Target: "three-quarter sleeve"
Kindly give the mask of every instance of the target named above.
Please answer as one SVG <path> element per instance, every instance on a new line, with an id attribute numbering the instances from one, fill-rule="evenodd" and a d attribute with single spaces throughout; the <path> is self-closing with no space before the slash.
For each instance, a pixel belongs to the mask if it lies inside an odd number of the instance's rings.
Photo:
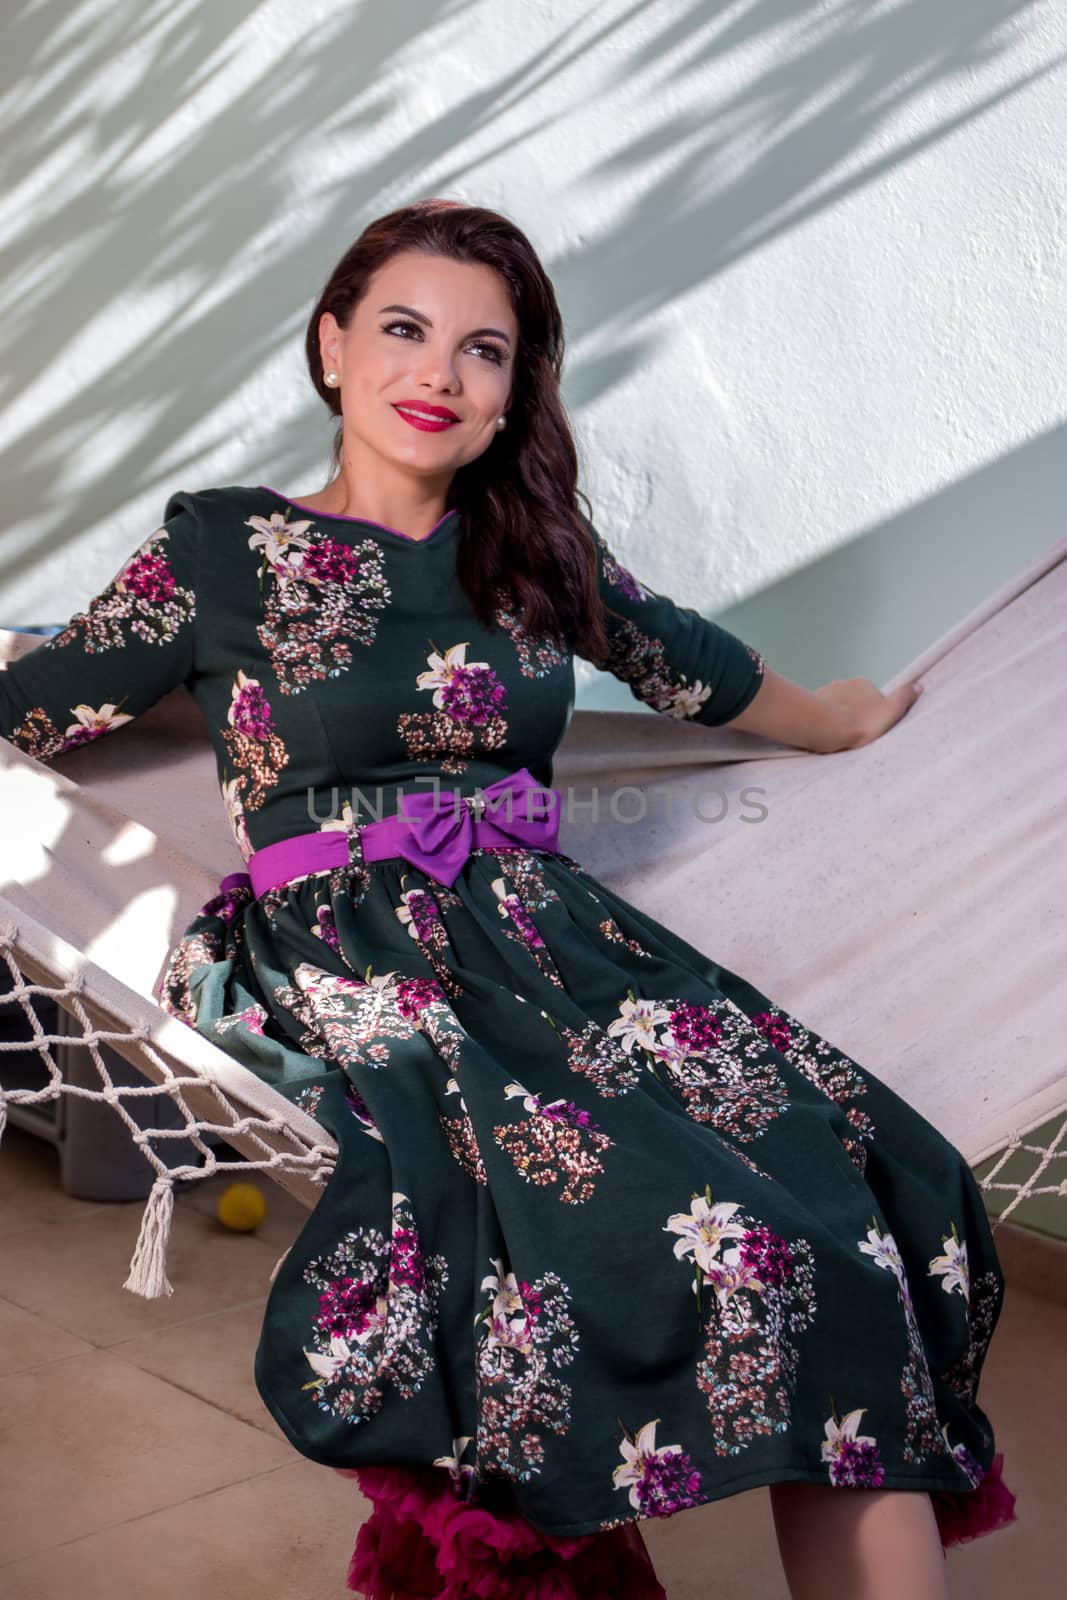
<path id="1" fill-rule="evenodd" d="M 36 758 L 48 759 L 122 727 L 192 675 L 195 662 L 197 571 L 201 523 L 193 496 L 178 492 L 167 502 L 164 521 L 127 558 L 114 578 L 56 633 L 0 670 L 0 736 Z"/>
<path id="2" fill-rule="evenodd" d="M 661 714 L 711 725 L 722 725 L 740 714 L 756 695 L 763 678 L 765 660 L 757 650 L 695 610 L 647 587 L 618 562 L 600 532 L 586 521 L 597 547 L 599 595 L 610 613 L 604 618 L 610 642 L 609 657 L 598 665 L 629 685 L 634 696 Z"/>

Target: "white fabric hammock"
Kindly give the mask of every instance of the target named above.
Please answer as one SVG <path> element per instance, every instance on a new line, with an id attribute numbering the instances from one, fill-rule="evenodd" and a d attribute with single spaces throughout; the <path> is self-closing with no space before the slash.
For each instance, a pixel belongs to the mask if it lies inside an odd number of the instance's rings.
<path id="1" fill-rule="evenodd" d="M 1000 1220 L 1031 1194 L 1067 1195 L 1067 1119 L 1045 1146 L 1025 1141 L 1036 1127 L 1067 1115 L 1067 823 L 1061 790 L 1067 752 L 1067 537 L 1018 573 L 884 687 L 922 676 L 927 691 L 888 735 L 862 749 L 817 757 L 732 728 L 709 728 L 647 713 L 576 712 L 555 759 L 553 782 L 564 794 L 560 845 L 596 877 L 759 988 L 891 1086 L 953 1142 L 972 1165 L 1003 1153 L 983 1187 L 1012 1192 Z M 7 1105 L 77 1094 L 109 1101 L 157 1172 L 125 1287 L 150 1298 L 172 1291 L 164 1266 L 174 1181 L 258 1168 L 312 1207 L 333 1166 L 337 1147 L 322 1126 L 157 1004 L 153 992 L 172 946 L 226 873 L 243 869 L 218 792 L 213 751 L 196 702 L 181 688 L 117 733 L 43 764 L 0 739 L 0 955 L 17 981 L 6 1002 L 24 1006 L 50 1083 L 40 1090 L 0 1090 L 0 1131 Z M 74 1017 L 102 1078 L 100 1090 L 63 1082 L 53 1046 L 29 1007 L 34 994 L 49 994 Z M 142 1128 L 125 1109 L 133 1098 L 164 1094 L 180 1107 L 184 1127 Z M 146 1074 L 144 1087 L 115 1086 L 96 1045 L 104 1041 Z M 203 1164 L 169 1167 L 167 1141 L 192 1136 Z M 0 662 L 40 644 L 38 637 L 0 629 Z M 1010 1157 L 1030 1156 L 1032 1169 L 1014 1183 L 996 1181 Z M 220 1161 L 202 1136 L 216 1132 L 248 1160 Z"/>

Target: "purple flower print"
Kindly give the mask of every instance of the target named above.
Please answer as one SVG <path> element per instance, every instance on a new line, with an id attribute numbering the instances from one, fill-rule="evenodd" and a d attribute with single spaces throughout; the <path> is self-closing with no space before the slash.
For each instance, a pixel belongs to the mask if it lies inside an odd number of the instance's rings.
<path id="1" fill-rule="evenodd" d="M 792 1275 L 794 1266 L 792 1253 L 786 1241 L 765 1225 L 761 1224 L 746 1232 L 739 1246 L 741 1265 L 755 1269 L 758 1281 L 764 1285 L 781 1285 Z"/>
<path id="2" fill-rule="evenodd" d="M 198 916 L 215 916 L 227 924 L 233 921 L 236 916 L 253 898 L 251 887 L 247 885 L 223 890 L 212 897 L 199 908 Z"/>
<path id="3" fill-rule="evenodd" d="M 423 1011 L 436 1004 L 445 1003 L 443 992 L 435 979 L 422 977 L 400 978 L 396 985 L 396 1001 L 400 1013 L 409 1020 L 416 1020 Z"/>
<path id="4" fill-rule="evenodd" d="M 134 553 L 113 580 L 91 600 L 88 610 L 74 615 L 66 627 L 51 637 L 44 647 L 50 650 L 63 649 L 80 637 L 86 652 L 91 653 L 124 647 L 132 634 L 148 644 L 165 644 L 175 640 L 181 628 L 195 619 L 196 597 L 192 590 L 178 586 L 165 554 L 169 533 L 163 526 Z"/>
<path id="5" fill-rule="evenodd" d="M 541 1307 L 541 1293 L 526 1280 L 520 1280 L 519 1285 L 519 1292 L 527 1313 L 527 1318 L 530 1323 L 536 1323 L 540 1315 Z"/>
<path id="6" fill-rule="evenodd" d="M 345 1275 L 330 1285 L 320 1295 L 318 1315 L 314 1318 L 314 1325 L 324 1334 L 347 1338 L 360 1333 L 365 1329 L 376 1308 L 376 1295 L 373 1285 Z"/>
<path id="7" fill-rule="evenodd" d="M 463 772 L 477 743 L 487 750 L 501 749 L 507 732 L 505 687 L 487 661 L 467 662 L 465 657 L 469 641 L 455 643 L 440 652 L 431 637 L 426 658 L 428 669 L 416 674 L 416 689 L 432 691 L 433 712 L 400 712 L 396 727 L 406 743 L 410 760 L 439 761 L 443 773 Z"/>
<path id="8" fill-rule="evenodd" d="M 170 599 L 175 591 L 175 581 L 168 563 L 164 557 L 149 551 L 134 558 L 122 574 L 121 587 L 143 599 L 154 602 Z"/>
<path id="9" fill-rule="evenodd" d="M 290 762 L 283 739 L 273 730 L 270 707 L 259 681 L 239 668 L 231 684 L 231 702 L 227 714 L 228 726 L 221 731 L 238 776 L 223 781 L 223 794 L 232 823 L 246 811 L 258 809 L 263 803 L 270 788 L 277 782 L 280 771 Z M 239 844 L 242 832 L 235 828 Z"/>
<path id="10" fill-rule="evenodd" d="M 319 582 L 345 583 L 355 578 L 361 566 L 357 552 L 329 538 L 323 538 L 320 542 L 307 549 L 302 564 L 302 574 Z"/>
<path id="11" fill-rule="evenodd" d="M 772 1048 L 784 1053 L 790 1045 L 792 1036 L 790 1028 L 784 1018 L 772 1016 L 770 1012 L 761 1012 L 750 1018 L 753 1024 L 767 1039 Z"/>
<path id="12" fill-rule="evenodd" d="M 701 1481 L 699 1471 L 695 1470 L 688 1455 L 679 1450 L 666 1452 L 651 1459 L 647 1464 L 644 1477 L 639 1487 L 639 1496 L 643 1507 L 652 1515 L 668 1515 L 683 1507 L 697 1504 Z"/>
<path id="13" fill-rule="evenodd" d="M 543 947 L 544 941 L 521 899 L 515 894 L 507 894 L 501 903 L 501 907 L 511 918 L 522 938 L 523 943 L 532 947 Z"/>
<path id="14" fill-rule="evenodd" d="M 433 895 L 423 890 L 413 890 L 407 892 L 404 898 L 410 915 L 410 921 L 418 940 L 425 941 L 431 936 L 435 925 L 441 923 L 440 909 Z"/>
<path id="15" fill-rule="evenodd" d="M 260 684 L 253 680 L 243 685 L 233 700 L 229 716 L 230 723 L 238 732 L 259 740 L 264 740 L 270 735 L 272 728 L 270 707 Z"/>
<path id="16" fill-rule="evenodd" d="M 375 641 L 378 616 L 391 599 L 380 552 L 371 538 L 353 550 L 320 533 L 309 519 L 293 521 L 276 511 L 269 518 L 253 516 L 245 524 L 255 530 L 248 539 L 248 548 L 262 552 L 258 574 L 265 618 L 256 633 L 269 654 L 281 694 L 300 694 L 313 683 L 340 676 L 352 663 L 352 644 L 369 645 Z"/>
<path id="17" fill-rule="evenodd" d="M 684 1054 L 714 1050 L 720 1045 L 723 1024 L 714 1017 L 706 1006 L 683 1001 L 671 1014 L 670 1026 L 673 1039 Z"/>
<path id="18" fill-rule="evenodd" d="M 960 1443 L 953 1447 L 951 1453 L 974 1487 L 981 1484 L 984 1477 L 984 1470 L 980 1463 L 964 1444 Z"/>
<path id="19" fill-rule="evenodd" d="M 63 747 L 64 751 L 79 747 L 98 738 L 108 730 L 103 726 L 84 726 L 76 727 L 74 732 L 66 736 Z"/>
<path id="20" fill-rule="evenodd" d="M 598 1131 L 598 1126 L 592 1122 L 590 1114 L 587 1110 L 578 1108 L 573 1102 L 557 1102 L 541 1106 L 539 1095 L 533 1095 L 533 1099 L 538 1101 L 542 1114 L 551 1120 L 565 1122 L 572 1126 Z"/>
<path id="21" fill-rule="evenodd" d="M 858 1429 L 866 1408 L 858 1408 L 848 1413 L 839 1423 L 834 1414 L 824 1422 L 825 1437 L 821 1450 L 822 1460 L 828 1463 L 830 1483 L 835 1486 L 879 1487 L 884 1479 L 884 1469 L 875 1436 L 859 1434 Z"/>
<path id="22" fill-rule="evenodd" d="M 646 592 L 634 575 L 619 562 L 617 558 L 597 534 L 595 536 L 599 549 L 604 576 L 608 584 L 617 589 L 634 601 L 640 601 L 644 599 Z"/>
<path id="23" fill-rule="evenodd" d="M 630 1487 L 629 1503 L 645 1517 L 668 1516 L 680 1510 L 701 1503 L 701 1474 L 693 1466 L 690 1456 L 678 1444 L 655 1447 L 655 1434 L 659 1418 L 642 1426 L 633 1442 L 627 1439 L 619 1446 L 625 1462 L 613 1471 L 615 1488 Z"/>
<path id="24" fill-rule="evenodd" d="M 846 1440 L 842 1445 L 836 1462 L 831 1471 L 832 1480 L 836 1486 L 878 1487 L 884 1479 L 884 1469 L 875 1443 Z"/>
<path id="25" fill-rule="evenodd" d="M 263 1023 L 265 1019 L 264 1009 L 255 1002 L 242 1011 L 239 1015 L 239 1019 L 245 1026 L 247 1030 L 260 1036 L 264 1035 Z"/>
<path id="26" fill-rule="evenodd" d="M 616 586 L 630 598 L 639 601 L 643 598 L 643 592 L 639 583 L 628 569 L 616 564 Z"/>
<path id="27" fill-rule="evenodd" d="M 334 950 L 340 953 L 340 941 L 336 928 L 334 914 L 331 906 L 318 906 L 316 914 L 316 927 L 312 931 Z"/>
<path id="28" fill-rule="evenodd" d="M 441 691 L 441 706 L 452 719 L 466 725 L 482 726 L 498 714 L 505 701 L 506 693 L 505 687 L 491 668 L 473 665 L 464 666 L 454 668 Z"/>
<path id="29" fill-rule="evenodd" d="M 314 1347 L 303 1352 L 315 1375 L 306 1387 L 321 1411 L 354 1425 L 379 1411 L 389 1389 L 407 1399 L 416 1393 L 434 1366 L 439 1299 L 448 1281 L 448 1265 L 441 1254 L 424 1255 L 419 1249 L 416 1225 L 408 1195 L 393 1195 L 391 1231 L 365 1227 L 349 1231 L 327 1255 L 309 1261 L 302 1278 L 318 1291 L 320 1308 L 313 1335 Z"/>
<path id="30" fill-rule="evenodd" d="M 415 1230 L 399 1226 L 394 1228 L 392 1239 L 392 1250 L 390 1266 L 390 1283 L 394 1285 L 405 1285 L 417 1291 L 423 1288 L 425 1276 L 421 1248 Z"/>

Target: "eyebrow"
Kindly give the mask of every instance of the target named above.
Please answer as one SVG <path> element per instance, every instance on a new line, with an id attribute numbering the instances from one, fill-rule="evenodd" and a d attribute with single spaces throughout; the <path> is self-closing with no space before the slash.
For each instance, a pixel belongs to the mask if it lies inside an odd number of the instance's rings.
<path id="1" fill-rule="evenodd" d="M 380 308 L 379 314 L 390 312 L 399 312 L 409 315 L 417 321 L 428 327 L 432 326 L 430 319 L 423 314 L 407 306 L 394 304 Z M 484 335 L 494 336 L 503 340 L 506 344 L 510 345 L 510 340 L 507 334 L 498 329 L 486 327 L 473 330 L 466 337 L 471 338 Z"/>

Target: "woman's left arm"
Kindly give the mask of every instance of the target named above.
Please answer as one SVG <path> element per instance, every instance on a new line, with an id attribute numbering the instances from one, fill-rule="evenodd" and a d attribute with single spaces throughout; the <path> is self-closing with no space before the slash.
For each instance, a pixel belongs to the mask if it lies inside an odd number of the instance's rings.
<path id="1" fill-rule="evenodd" d="M 907 683 L 884 695 L 871 680 L 862 677 L 832 681 L 813 692 L 764 665 L 762 684 L 748 706 L 730 720 L 730 725 L 817 753 L 832 753 L 865 745 L 878 738 L 901 719 L 923 690 L 917 682 Z"/>
<path id="2" fill-rule="evenodd" d="M 757 649 L 700 613 L 645 585 L 621 563 L 595 525 L 583 517 L 596 548 L 598 591 L 604 604 L 610 654 L 597 664 L 629 685 L 634 696 L 662 714 L 711 726 L 729 725 L 819 754 L 859 747 L 877 738 L 902 717 L 921 691 L 910 683 L 885 696 L 867 678 L 839 679 L 812 691 L 771 669 Z"/>

